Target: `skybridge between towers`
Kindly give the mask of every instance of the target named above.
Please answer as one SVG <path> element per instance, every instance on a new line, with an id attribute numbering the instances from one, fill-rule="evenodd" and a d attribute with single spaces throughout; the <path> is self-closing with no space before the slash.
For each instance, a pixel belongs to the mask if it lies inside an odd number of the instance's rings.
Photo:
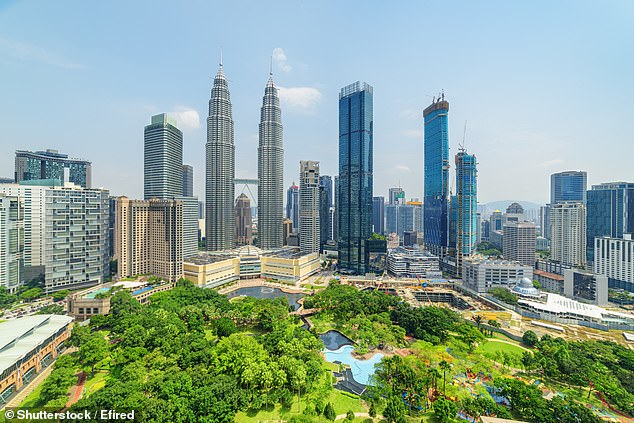
<path id="1" fill-rule="evenodd" d="M 257 189 L 259 185 L 258 179 L 238 179 L 234 179 L 234 184 L 236 196 L 236 200 L 240 194 L 245 192 L 245 188 L 253 202 L 254 206 L 257 207 Z M 250 187 L 252 186 L 255 187 L 255 195 Z M 234 198 L 234 202 L 236 201 Z"/>

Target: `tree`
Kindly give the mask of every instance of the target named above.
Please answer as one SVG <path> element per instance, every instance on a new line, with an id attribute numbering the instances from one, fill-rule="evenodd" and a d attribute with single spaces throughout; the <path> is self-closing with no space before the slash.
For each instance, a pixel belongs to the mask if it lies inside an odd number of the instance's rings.
<path id="1" fill-rule="evenodd" d="M 350 422 L 354 421 L 355 417 L 355 413 L 351 410 L 348 410 L 347 414 L 346 412 L 346 420 Z"/>
<path id="2" fill-rule="evenodd" d="M 238 332 L 234 322 L 230 319 L 226 317 L 222 317 L 216 321 L 215 325 L 217 334 L 219 338 L 223 338 L 231 335 L 232 334 Z"/>
<path id="3" fill-rule="evenodd" d="M 369 411 L 368 412 L 370 417 L 374 418 L 377 414 L 376 409 L 375 402 L 373 399 L 370 403 Z"/>
<path id="4" fill-rule="evenodd" d="M 54 301 L 59 301 L 64 299 L 69 295 L 70 291 L 68 290 L 59 290 L 61 291 L 54 292 L 52 295 L 53 302 Z"/>
<path id="5" fill-rule="evenodd" d="M 91 370 L 91 375 L 94 376 L 96 364 L 105 358 L 108 351 L 108 343 L 105 339 L 99 332 L 93 333 L 80 345 L 78 355 L 82 364 L 90 366 Z"/>
<path id="6" fill-rule="evenodd" d="M 406 422 L 405 418 L 405 414 L 406 410 L 402 398 L 396 395 L 391 395 L 388 400 L 386 407 L 383 412 L 384 417 L 388 423 L 402 423 Z"/>
<path id="7" fill-rule="evenodd" d="M 522 339 L 523 343 L 524 343 L 529 346 L 533 347 L 539 342 L 539 338 L 537 336 L 533 331 L 529 330 L 528 330 L 523 334 Z"/>
<path id="8" fill-rule="evenodd" d="M 336 413 L 334 409 L 334 407 L 331 402 L 328 402 L 325 407 L 324 410 L 323 414 L 325 418 L 329 420 L 334 421 L 336 417 Z"/>
<path id="9" fill-rule="evenodd" d="M 437 420 L 442 423 L 450 422 L 454 421 L 457 412 L 457 408 L 456 404 L 452 401 L 442 397 L 435 401 L 433 407 L 434 411 L 434 415 Z"/>
<path id="10" fill-rule="evenodd" d="M 480 327 L 483 321 L 483 317 L 481 315 L 477 314 L 473 316 L 472 315 L 472 319 L 476 324 L 478 329 L 480 329 Z"/>
<path id="11" fill-rule="evenodd" d="M 446 372 L 450 370 L 451 366 L 447 361 L 443 360 L 439 363 L 439 367 L 442 369 L 443 373 L 443 394 L 446 395 Z"/>
<path id="12" fill-rule="evenodd" d="M 29 302 L 34 300 L 35 299 L 40 297 L 43 293 L 43 289 L 41 288 L 31 288 L 21 294 L 20 297 L 21 300 Z"/>

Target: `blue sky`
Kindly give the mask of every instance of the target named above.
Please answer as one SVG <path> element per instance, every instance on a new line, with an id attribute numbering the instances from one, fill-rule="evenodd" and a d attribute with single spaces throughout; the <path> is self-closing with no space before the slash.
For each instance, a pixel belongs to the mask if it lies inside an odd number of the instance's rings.
<path id="1" fill-rule="evenodd" d="M 541 1 L 527 2 L 491 1 L 270 1 L 114 1 L 42 1 L 0 1 L 0 147 L 0 176 L 13 176 L 14 149 L 53 149 L 93 161 L 93 185 L 110 189 L 113 194 L 142 197 L 143 129 L 154 113 L 173 112 L 184 134 L 184 160 L 194 166 L 195 190 L 201 200 L 204 195 L 204 163 L 205 125 L 211 82 L 222 49 L 234 110 L 237 178 L 257 176 L 257 136 L 260 107 L 272 54 L 275 83 L 281 88 L 285 153 L 285 185 L 298 179 L 299 160 L 320 160 L 322 174 L 337 174 L 337 105 L 339 88 L 360 79 L 374 86 L 374 195 L 387 195 L 387 187 L 401 185 L 409 197 L 422 197 L 423 175 L 422 110 L 442 88 L 450 104 L 450 154 L 455 156 L 467 120 L 466 147 L 479 158 L 479 202 L 509 199 L 546 202 L 549 197 L 549 173 L 565 170 L 587 170 L 589 184 L 618 180 L 634 181 L 634 50 L 634 1 Z"/>

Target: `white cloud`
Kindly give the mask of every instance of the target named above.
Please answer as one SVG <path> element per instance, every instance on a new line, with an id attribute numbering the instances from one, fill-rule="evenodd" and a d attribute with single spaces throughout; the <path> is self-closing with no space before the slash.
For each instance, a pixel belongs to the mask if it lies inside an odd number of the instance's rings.
<path id="1" fill-rule="evenodd" d="M 399 173 L 411 172 L 411 170 L 408 166 L 402 165 L 398 165 L 395 167 L 395 171 Z"/>
<path id="2" fill-rule="evenodd" d="M 188 107 L 180 106 L 182 107 L 177 107 L 175 111 L 168 113 L 175 118 L 177 122 L 178 128 L 184 131 L 198 129 L 201 127 L 200 118 L 198 111 L 192 108 Z"/>
<path id="3" fill-rule="evenodd" d="M 424 136 L 424 133 L 422 128 L 418 129 L 412 130 L 404 130 L 402 133 L 404 137 L 409 138 L 413 138 L 417 139 L 422 140 Z"/>
<path id="4" fill-rule="evenodd" d="M 290 72 L 292 69 L 292 65 L 288 64 L 288 60 L 285 52 L 282 48 L 278 47 L 273 50 L 272 57 L 277 67 L 281 70 L 286 73 Z"/>
<path id="5" fill-rule="evenodd" d="M 418 109 L 404 109 L 406 110 L 402 110 L 399 114 L 400 118 L 406 120 L 421 120 L 422 122 L 422 111 Z"/>
<path id="6" fill-rule="evenodd" d="M 315 88 L 309 87 L 278 87 L 280 99 L 284 106 L 297 111 L 306 113 L 311 111 L 322 98 L 323 97 L 320 91 Z"/>
<path id="7" fill-rule="evenodd" d="M 45 64 L 68 69 L 83 69 L 86 67 L 81 64 L 73 62 L 47 49 L 5 38 L 6 37 L 0 37 L 0 51 L 5 50 L 11 55 L 19 59 L 23 60 L 40 62 Z"/>
<path id="8" fill-rule="evenodd" d="M 565 160 L 557 158 L 559 159 L 554 159 L 543 162 L 538 165 L 540 167 L 548 167 L 559 164 L 563 164 Z"/>

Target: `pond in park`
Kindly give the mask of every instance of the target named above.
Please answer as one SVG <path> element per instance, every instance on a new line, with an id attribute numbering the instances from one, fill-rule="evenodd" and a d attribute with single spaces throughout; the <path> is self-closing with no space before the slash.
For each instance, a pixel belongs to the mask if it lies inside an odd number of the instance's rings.
<path id="1" fill-rule="evenodd" d="M 370 377 L 374 374 L 375 370 L 374 365 L 383 359 L 383 354 L 379 353 L 375 353 L 372 357 L 366 360 L 355 358 L 352 354 L 355 348 L 351 340 L 346 337 L 338 331 L 331 330 L 319 336 L 325 344 L 324 354 L 326 361 L 334 363 L 341 363 L 349 366 L 354 380 L 358 383 L 364 385 L 368 385 L 370 381 Z"/>
<path id="2" fill-rule="evenodd" d="M 246 287 L 240 288 L 225 295 L 230 299 L 241 296 L 246 296 L 258 298 L 275 299 L 273 298 L 285 297 L 290 305 L 296 310 L 301 306 L 297 301 L 306 294 L 300 293 L 287 293 L 278 288 L 276 288 L 265 286 L 255 286 L 253 287 Z"/>

